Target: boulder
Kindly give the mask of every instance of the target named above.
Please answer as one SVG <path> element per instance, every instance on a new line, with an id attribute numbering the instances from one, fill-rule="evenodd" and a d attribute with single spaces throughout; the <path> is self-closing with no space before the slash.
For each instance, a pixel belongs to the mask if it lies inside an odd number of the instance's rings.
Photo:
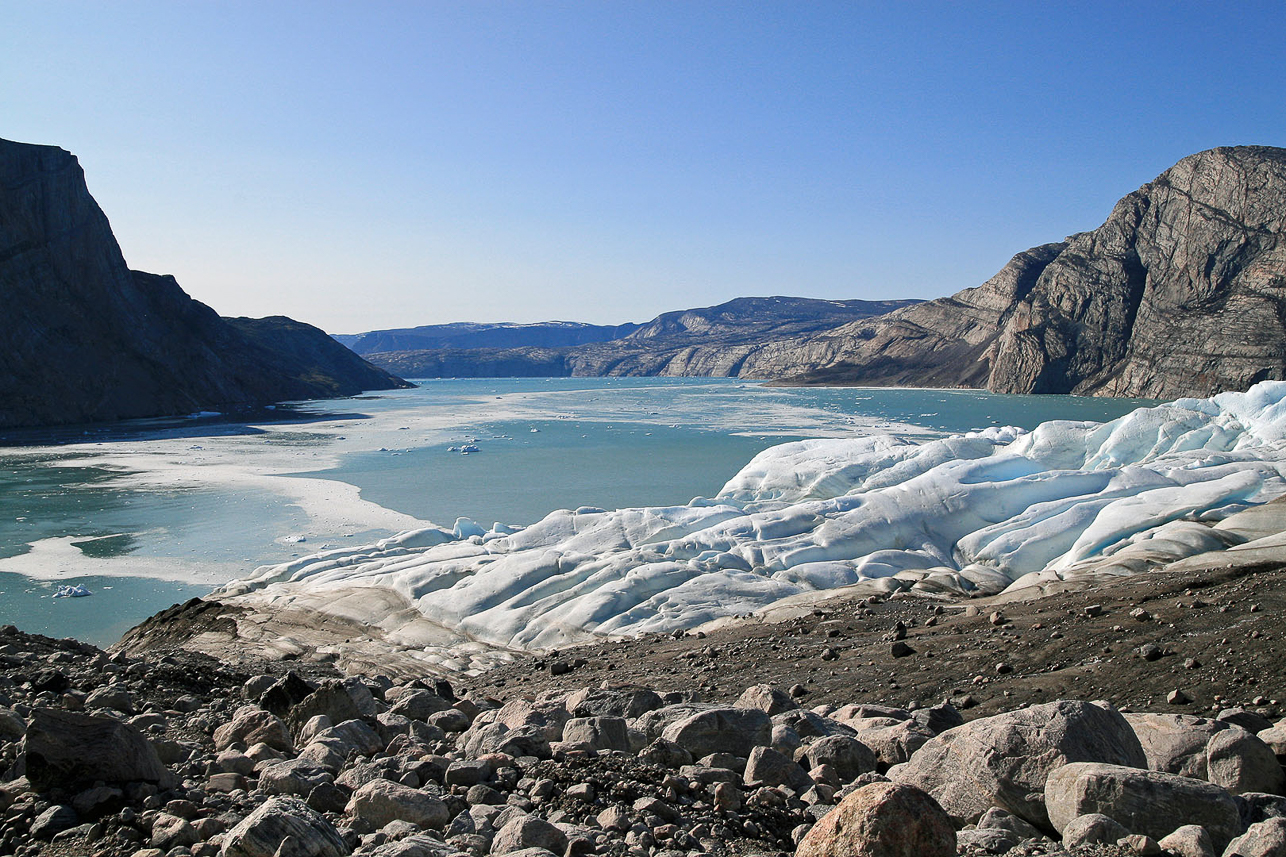
<path id="1" fill-rule="evenodd" d="M 801 795 L 815 784 L 802 767 L 790 758 L 766 746 L 759 746 L 752 750 L 746 764 L 743 776 L 746 785 L 757 784 L 772 786 L 785 785 Z"/>
<path id="2" fill-rule="evenodd" d="M 8 740 L 15 741 L 21 739 L 25 733 L 27 724 L 23 718 L 9 708 L 0 707 L 0 740 Z"/>
<path id="3" fill-rule="evenodd" d="M 336 724 L 318 733 L 314 740 L 334 739 L 339 741 L 351 751 L 360 755 L 371 756 L 383 750 L 387 744 L 374 729 L 361 720 L 353 719 Z"/>
<path id="4" fill-rule="evenodd" d="M 1286 760 L 1286 721 L 1281 721 L 1269 728 L 1258 732 L 1257 736 L 1269 746 L 1277 756 L 1279 761 Z"/>
<path id="5" fill-rule="evenodd" d="M 578 717 L 569 719 L 564 726 L 562 736 L 563 744 L 586 750 L 614 750 L 627 752 L 631 750 L 626 720 L 619 717 L 599 717 Z"/>
<path id="6" fill-rule="evenodd" d="M 889 769 L 889 779 L 917 786 L 930 793 L 959 823 L 973 822 L 992 806 L 998 806 L 1041 828 L 1051 825 L 1045 807 L 1045 780 L 1052 770 L 1066 763 L 1087 761 L 1141 767 L 1146 764 L 1145 754 L 1128 722 L 1112 707 L 1066 699 L 976 720 L 932 738 L 908 762 Z"/>
<path id="7" fill-rule="evenodd" d="M 272 797 L 226 833 L 220 857 L 344 857 L 351 852 L 338 832 L 328 820 L 295 797 Z"/>
<path id="8" fill-rule="evenodd" d="M 1204 828 L 1198 825 L 1184 825 L 1176 829 L 1171 833 L 1159 840 L 1158 844 L 1164 850 L 1177 857 L 1220 857 L 1215 851 L 1209 835 Z"/>
<path id="9" fill-rule="evenodd" d="M 1045 800 L 1050 823 L 1060 833 L 1076 817 L 1092 813 L 1103 814 L 1117 821 L 1131 832 L 1162 839 L 1183 824 L 1197 824 L 1205 828 L 1216 848 L 1222 850 L 1241 829 L 1238 805 L 1225 789 L 1202 780 L 1149 770 L 1096 763 L 1070 763 L 1051 772 L 1046 783 Z"/>
<path id="10" fill-rule="evenodd" d="M 842 783 L 851 782 L 863 773 L 874 772 L 877 768 L 877 756 L 868 746 L 858 739 L 842 735 L 835 735 L 821 738 L 806 746 L 797 754 L 797 758 L 802 759 L 809 769 L 824 765 L 830 766 Z"/>
<path id="11" fill-rule="evenodd" d="M 410 689 L 400 695 L 389 711 L 395 714 L 399 714 L 414 720 L 425 720 L 434 713 L 448 710 L 452 708 L 452 704 L 431 691 L 423 689 Z"/>
<path id="12" fill-rule="evenodd" d="M 392 821 L 402 820 L 427 829 L 443 829 L 450 819 L 446 804 L 436 796 L 389 780 L 377 779 L 367 783 L 354 792 L 346 809 L 347 813 L 362 819 L 376 828 L 380 828 Z"/>
<path id="13" fill-rule="evenodd" d="M 915 787 L 899 783 L 872 783 L 854 791 L 810 829 L 797 848 L 796 857 L 956 857 L 955 828 L 949 816 L 927 793 Z"/>
<path id="14" fill-rule="evenodd" d="M 1144 749 L 1149 769 L 1207 780 L 1227 788 L 1235 794 L 1246 792 L 1280 793 L 1286 786 L 1286 778 L 1271 746 L 1236 724 L 1236 719 L 1210 719 L 1184 715 L 1130 713 L 1125 715 Z"/>
<path id="15" fill-rule="evenodd" d="M 135 710 L 133 697 L 128 688 L 120 685 L 113 684 L 101 687 L 91 692 L 84 702 L 84 707 L 89 710 L 104 708 L 131 715 Z"/>
<path id="16" fill-rule="evenodd" d="M 1255 735 L 1237 726 L 1233 726 L 1212 736 L 1205 749 L 1207 760 L 1207 780 L 1222 786 L 1234 794 L 1249 792 L 1281 794 L 1286 786 L 1286 775 L 1273 750 Z"/>
<path id="17" fill-rule="evenodd" d="M 749 756 L 751 749 L 757 746 L 768 746 L 771 742 L 773 722 L 765 712 L 755 709 L 731 708 L 716 708 L 693 714 L 666 727 L 660 736 L 683 747 L 698 758 L 714 753 L 725 752 L 744 758 Z"/>
<path id="18" fill-rule="evenodd" d="M 1123 715 L 1130 724 L 1144 750 L 1148 769 L 1190 777 L 1205 779 L 1207 775 L 1206 747 L 1213 735 L 1230 728 L 1230 724 L 1206 718 L 1177 714 L 1127 713 Z"/>
<path id="19" fill-rule="evenodd" d="M 607 716 L 634 719 L 649 711 L 662 707 L 664 703 L 660 695 L 650 689 L 628 686 L 586 689 L 570 694 L 565 703 L 566 708 L 573 717 L 598 717 Z"/>
<path id="20" fill-rule="evenodd" d="M 163 765 L 151 743 L 135 728 L 117 720 L 45 708 L 33 710 L 23 745 L 26 756 L 26 775 L 36 792 L 56 787 L 69 788 L 79 783 L 93 784 L 97 780 L 106 783 L 148 782 L 162 788 L 172 787 L 176 782 L 172 773 Z"/>
<path id="21" fill-rule="evenodd" d="M 294 795 L 305 797 L 318 785 L 333 781 L 333 775 L 309 760 L 299 758 L 291 760 L 282 760 L 266 764 L 259 769 L 259 787 L 267 794 Z"/>
<path id="22" fill-rule="evenodd" d="M 168 851 L 173 848 L 181 846 L 192 846 L 201 839 L 196 830 L 189 820 L 169 813 L 162 812 L 153 819 L 151 827 L 150 845 L 154 848 L 158 848 Z"/>
<path id="23" fill-rule="evenodd" d="M 858 732 L 858 739 L 873 751 L 879 764 L 885 769 L 908 761 L 916 751 L 936 735 L 915 720 L 906 720 L 875 728 L 862 728 L 862 720 L 850 722 Z"/>
<path id="24" fill-rule="evenodd" d="M 255 744 L 262 744 L 283 752 L 293 752 L 293 741 L 286 725 L 279 717 L 264 709 L 254 705 L 247 705 L 238 709 L 231 721 L 217 728 L 213 736 L 216 750 L 223 750 L 236 745 L 251 746 Z"/>
<path id="25" fill-rule="evenodd" d="M 767 684 L 759 684 L 746 688 L 733 705 L 737 708 L 753 708 L 764 712 L 771 716 L 789 710 L 799 708 L 798 703 L 786 692 Z"/>
<path id="26" fill-rule="evenodd" d="M 560 829 L 549 822 L 532 815 L 524 815 L 510 821 L 498 830 L 492 842 L 491 854 L 510 854 L 530 848 L 542 848 L 559 855 L 566 851 L 568 842 L 566 835 Z"/>
<path id="27" fill-rule="evenodd" d="M 1223 853 L 1223 857 L 1286 857 L 1286 819 L 1273 818 L 1252 825 L 1241 835 L 1234 839 Z"/>
<path id="28" fill-rule="evenodd" d="M 364 715 L 355 702 L 345 682 L 337 680 L 322 681 L 316 689 L 290 709 L 287 720 L 289 725 L 297 731 L 314 716 L 323 715 L 329 717 L 332 723 L 339 723 L 360 718 Z"/>
<path id="29" fill-rule="evenodd" d="M 1070 820 L 1062 830 L 1062 843 L 1064 847 L 1070 849 L 1088 845 L 1111 845 L 1129 835 L 1129 830 L 1115 820 L 1100 813 L 1086 813 Z"/>

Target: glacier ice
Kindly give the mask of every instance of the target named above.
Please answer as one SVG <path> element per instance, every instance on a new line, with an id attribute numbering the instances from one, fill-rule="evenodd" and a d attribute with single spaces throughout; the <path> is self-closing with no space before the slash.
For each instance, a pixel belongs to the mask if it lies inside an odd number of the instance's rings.
<path id="1" fill-rule="evenodd" d="M 465 639 L 503 647 L 542 648 L 608 635 L 664 632 L 748 613 L 781 600 L 858 584 L 937 595 L 992 594 L 1082 577 L 1139 573 L 1196 554 L 1244 543 L 1251 537 L 1215 525 L 1229 516 L 1286 494 L 1286 382 L 1264 382 L 1247 391 L 1144 408 L 1107 423 L 1050 421 L 1027 433 L 1007 426 L 919 443 L 884 435 L 788 442 L 759 453 L 712 498 L 672 507 L 561 510 L 526 528 L 497 525 L 488 530 L 463 517 L 450 529 L 427 527 L 360 547 L 324 552 L 258 570 L 216 593 L 221 597 L 272 603 L 302 591 L 315 595 L 373 587 L 398 592 L 428 621 Z"/>

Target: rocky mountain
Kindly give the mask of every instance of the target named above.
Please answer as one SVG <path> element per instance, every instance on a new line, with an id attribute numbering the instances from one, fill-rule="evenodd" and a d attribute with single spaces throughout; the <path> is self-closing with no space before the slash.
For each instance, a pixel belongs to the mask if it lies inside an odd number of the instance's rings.
<path id="1" fill-rule="evenodd" d="M 836 301 L 776 296 L 772 297 L 739 298 L 717 306 L 668 312 L 639 327 L 617 339 L 571 347 L 464 348 L 456 347 L 369 354 L 371 361 L 405 377 L 471 377 L 514 376 L 523 377 L 624 375 L 725 376 L 741 374 L 744 361 L 767 342 L 817 334 L 918 303 L 913 300 L 881 301 Z"/>
<path id="2" fill-rule="evenodd" d="M 620 339 L 639 329 L 640 325 L 626 324 L 613 326 L 556 321 L 530 324 L 499 323 L 491 324 L 465 322 L 376 331 L 352 335 L 334 335 L 335 339 L 361 355 L 383 352 L 440 349 L 505 348 L 527 347 L 554 348 Z"/>
<path id="3" fill-rule="evenodd" d="M 709 309 L 667 313 L 621 340 L 567 349 L 445 350 L 377 355 L 373 361 L 403 375 L 701 375 L 773 379 L 784 383 L 969 387 L 1009 393 L 1061 393 L 1158 398 L 1205 396 L 1224 390 L 1243 390 L 1260 380 L 1286 378 L 1286 149 L 1242 145 L 1193 154 L 1119 202 L 1100 228 L 1021 252 L 984 284 L 935 301 L 856 305 L 861 302 L 833 302 L 861 317 L 836 321 L 834 315 L 807 316 L 819 303 L 788 299 L 745 299 Z"/>
<path id="4" fill-rule="evenodd" d="M 316 328 L 286 319 L 225 319 L 184 293 L 174 278 L 129 270 L 107 220 L 89 193 L 81 167 L 73 155 L 56 147 L 0 141 L 0 287 L 5 313 L 0 332 L 0 427 L 52 425 L 178 414 L 285 400 L 351 395 L 365 389 L 388 389 L 406 384 L 366 362 Z"/>
<path id="5" fill-rule="evenodd" d="M 791 376 L 803 383 L 904 384 L 981 387 L 1006 393 L 1064 393 L 1161 398 L 1204 396 L 1286 376 L 1286 149 L 1246 146 L 1218 148 L 1192 155 L 1120 201 L 1100 228 L 1020 253 L 993 278 L 977 288 L 804 340 L 768 346 L 748 368 L 763 377 Z"/>

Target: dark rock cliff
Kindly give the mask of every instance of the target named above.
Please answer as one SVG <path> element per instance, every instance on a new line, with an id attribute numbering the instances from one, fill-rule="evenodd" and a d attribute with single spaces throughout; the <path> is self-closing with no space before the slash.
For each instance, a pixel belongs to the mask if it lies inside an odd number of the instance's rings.
<path id="1" fill-rule="evenodd" d="M 291 399 L 328 397 L 402 386 L 406 383 L 361 360 L 316 328 L 285 319 L 227 320 L 183 292 L 174 278 L 129 270 L 106 218 L 89 193 L 77 158 L 60 148 L 0 141 L 0 295 L 4 312 L 0 332 L 0 427 L 52 425 L 178 414 Z"/>
<path id="2" fill-rule="evenodd" d="M 904 384 L 980 387 L 1007 393 L 1062 393 L 1167 398 L 1243 389 L 1260 380 L 1286 378 L 1286 149 L 1250 146 L 1217 148 L 1190 156 L 1120 201 L 1100 228 L 1022 253 L 983 286 L 804 341 L 780 344 L 781 360 L 757 368 L 766 376 L 791 376 L 803 383 Z"/>

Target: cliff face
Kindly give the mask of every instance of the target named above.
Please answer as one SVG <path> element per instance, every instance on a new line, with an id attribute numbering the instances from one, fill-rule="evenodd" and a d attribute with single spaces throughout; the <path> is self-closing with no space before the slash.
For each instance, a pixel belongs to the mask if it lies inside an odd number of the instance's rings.
<path id="1" fill-rule="evenodd" d="M 131 271 L 126 265 L 106 217 L 89 194 L 80 165 L 72 155 L 58 148 L 0 141 L 0 289 L 5 313 L 0 332 L 0 427 L 51 425 L 174 414 L 291 399 L 326 397 L 406 384 L 361 360 L 315 328 L 286 320 L 224 321 L 213 310 L 187 296 L 173 278 Z"/>
<path id="2" fill-rule="evenodd" d="M 847 326 L 824 337 L 779 348 L 781 359 L 758 367 L 767 376 L 791 376 L 803 383 L 908 384 L 984 387 L 1007 393 L 1061 393 L 1168 398 L 1243 389 L 1260 380 L 1286 378 L 1286 245 L 1282 236 L 1286 213 L 1286 149 L 1230 146 L 1192 155 L 1119 202 L 1100 228 L 1020 254 L 984 286 L 868 322 Z"/>

